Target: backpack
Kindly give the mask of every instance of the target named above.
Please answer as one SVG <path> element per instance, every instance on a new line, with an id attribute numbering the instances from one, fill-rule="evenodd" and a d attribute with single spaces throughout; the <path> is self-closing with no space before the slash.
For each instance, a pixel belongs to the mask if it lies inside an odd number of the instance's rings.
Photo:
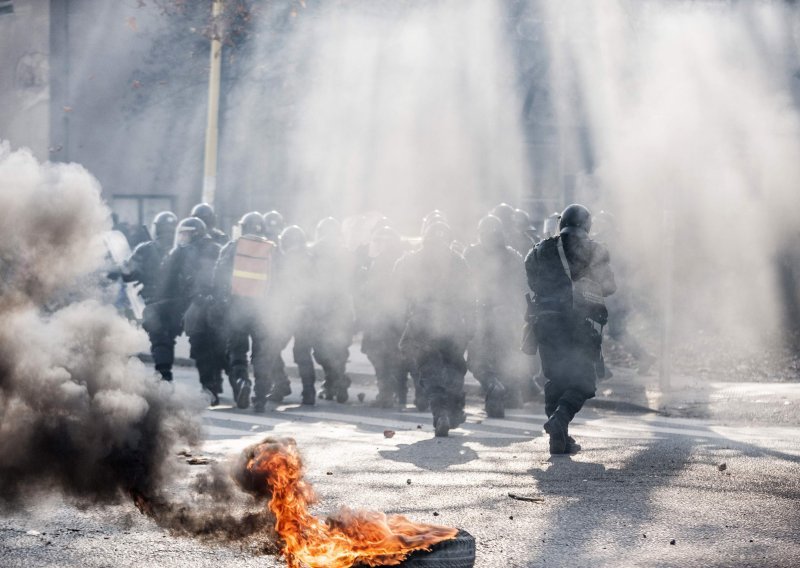
<path id="1" fill-rule="evenodd" d="M 562 239 L 557 238 L 557 249 L 564 270 L 571 283 L 572 289 L 572 308 L 580 318 L 590 320 L 604 327 L 608 320 L 608 312 L 603 294 L 601 285 L 597 282 L 586 276 L 577 280 L 574 280 L 565 254 Z"/>
<path id="2" fill-rule="evenodd" d="M 261 298 L 268 292 L 270 282 L 272 253 L 275 247 L 273 243 L 261 237 L 247 235 L 241 237 L 237 240 L 232 272 L 231 293 L 234 297 Z"/>

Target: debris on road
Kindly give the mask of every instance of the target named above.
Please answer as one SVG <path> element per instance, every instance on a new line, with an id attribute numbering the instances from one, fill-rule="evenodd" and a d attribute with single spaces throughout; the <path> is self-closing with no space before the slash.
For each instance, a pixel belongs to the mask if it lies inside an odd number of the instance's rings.
<path id="1" fill-rule="evenodd" d="M 721 472 L 726 470 L 727 468 L 727 464 L 724 462 L 717 466 L 717 469 Z"/>
<path id="2" fill-rule="evenodd" d="M 212 462 L 209 458 L 200 456 L 201 457 L 191 457 L 187 458 L 186 462 L 190 465 L 206 465 Z"/>
<path id="3" fill-rule="evenodd" d="M 508 497 L 516 500 L 528 502 L 542 503 L 544 502 L 544 498 L 536 496 L 532 496 L 520 495 L 513 493 L 509 492 Z"/>

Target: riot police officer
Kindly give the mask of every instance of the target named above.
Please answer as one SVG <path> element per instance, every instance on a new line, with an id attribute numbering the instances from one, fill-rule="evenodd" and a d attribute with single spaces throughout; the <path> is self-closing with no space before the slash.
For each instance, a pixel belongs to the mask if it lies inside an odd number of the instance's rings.
<path id="1" fill-rule="evenodd" d="M 413 360 L 430 403 L 436 436 L 447 436 L 450 429 L 464 422 L 464 377 L 467 369 L 464 353 L 475 328 L 475 298 L 470 286 L 469 272 L 464 259 L 450 248 L 452 237 L 450 228 L 442 222 L 434 222 L 425 229 L 421 249 L 407 254 L 396 263 L 395 270 L 406 304 L 406 324 L 400 344 L 401 350 Z"/>
<path id="2" fill-rule="evenodd" d="M 203 389 L 210 395 L 212 404 L 219 404 L 218 396 L 222 391 L 222 373 L 224 354 L 220 352 L 219 330 L 218 325 L 210 316 L 214 301 L 214 287 L 213 282 L 214 268 L 219 256 L 220 248 L 206 232 L 205 222 L 197 218 L 189 217 L 179 222 L 176 233 L 176 245 L 164 260 L 164 276 L 158 296 L 171 317 L 183 318 L 183 327 L 189 337 L 191 349 L 190 356 L 195 362 Z"/>
<path id="3" fill-rule="evenodd" d="M 400 235 L 392 228 L 385 226 L 374 230 L 370 244 L 371 254 L 363 275 L 363 282 L 357 296 L 357 320 L 363 332 L 361 348 L 374 367 L 377 381 L 378 393 L 375 403 L 378 407 L 388 408 L 396 406 L 405 407 L 407 400 L 407 388 L 408 366 L 399 348 L 399 343 L 405 324 L 405 305 L 392 269 L 405 250 Z"/>
<path id="4" fill-rule="evenodd" d="M 221 247 L 226 245 L 229 240 L 228 235 L 216 227 L 217 219 L 216 214 L 213 207 L 207 203 L 201 203 L 194 206 L 191 212 L 191 217 L 196 217 L 200 219 L 205 223 L 207 235 Z"/>
<path id="5" fill-rule="evenodd" d="M 534 328 L 545 377 L 545 409 L 548 419 L 543 428 L 548 434 L 551 455 L 573 452 L 578 448 L 568 432 L 568 425 L 586 401 L 595 395 L 598 363 L 601 357 L 602 327 L 607 321 L 608 315 L 603 298 L 612 294 L 617 288 L 609 263 L 609 254 L 604 246 L 590 239 L 591 217 L 589 210 L 578 204 L 567 206 L 561 215 L 559 234 L 541 241 L 528 255 L 525 262 L 529 286 L 534 293 L 533 304 Z"/>
<path id="6" fill-rule="evenodd" d="M 276 368 L 274 361 L 294 336 L 293 355 L 302 383 L 302 404 L 314 406 L 316 397 L 315 382 L 316 376 L 312 354 L 314 334 L 314 314 L 312 309 L 317 283 L 314 274 L 313 262 L 309 251 L 305 232 L 299 226 L 291 225 L 282 230 L 279 240 L 280 255 L 276 258 L 273 280 L 268 296 L 268 322 L 270 369 L 273 374 Z M 272 375 L 272 390 L 264 397 L 257 391 L 253 405 L 263 405 L 266 399 L 279 402 L 292 391 L 289 384 L 280 382 L 281 377 Z"/>
<path id="7" fill-rule="evenodd" d="M 170 317 L 168 310 L 164 310 L 164 304 L 158 301 L 158 288 L 163 260 L 174 245 L 175 233 L 178 221 L 176 215 L 170 211 L 162 211 L 156 215 L 153 221 L 151 232 L 153 239 L 138 245 L 122 268 L 122 277 L 125 282 L 137 282 L 142 284 L 139 294 L 145 304 L 142 324 L 150 341 L 152 356 L 156 370 L 163 379 L 171 381 L 176 337 L 181 334 L 180 318 Z"/>
<path id="8" fill-rule="evenodd" d="M 518 348 L 518 333 L 522 320 L 519 315 L 525 306 L 524 295 L 527 289 L 522 257 L 506 243 L 501 221 L 492 214 L 483 218 L 478 225 L 478 243 L 470 246 L 464 255 L 477 295 L 477 323 L 475 336 L 469 344 L 467 361 L 469 369 L 480 383 L 485 394 L 485 407 L 488 416 L 502 418 L 505 414 L 505 407 L 516 408 L 522 405 L 521 390 L 527 363 Z"/>
<path id="9" fill-rule="evenodd" d="M 244 409 L 250 405 L 251 382 L 248 371 L 248 351 L 251 355 L 256 388 L 256 398 L 262 400 L 269 390 L 270 384 L 265 308 L 272 265 L 273 249 L 277 246 L 265 237 L 265 223 L 260 213 L 254 211 L 244 215 L 239 222 L 241 236 L 224 247 L 215 268 L 215 297 L 224 303 L 227 328 L 227 351 L 231 373 L 229 377 L 237 407 Z"/>
<path id="10" fill-rule="evenodd" d="M 356 270 L 356 258 L 345 248 L 340 223 L 332 217 L 321 219 L 316 228 L 315 242 L 310 248 L 316 280 L 322 285 L 317 289 L 314 299 L 315 330 L 314 335 L 314 359 L 323 367 L 324 377 L 322 396 L 328 400 L 336 399 L 340 403 L 347 402 L 350 379 L 345 373 L 354 331 L 353 293 Z"/>

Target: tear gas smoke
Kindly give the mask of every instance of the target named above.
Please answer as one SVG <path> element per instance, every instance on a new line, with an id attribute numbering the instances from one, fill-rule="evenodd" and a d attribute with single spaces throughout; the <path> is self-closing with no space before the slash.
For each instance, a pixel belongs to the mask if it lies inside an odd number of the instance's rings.
<path id="1" fill-rule="evenodd" d="M 253 74 L 272 81 L 283 60 L 291 62 L 281 89 L 262 89 L 245 80 L 231 89 L 225 122 L 230 140 L 259 140 L 228 157 L 236 164 L 232 187 L 253 187 L 264 196 L 286 194 L 285 203 L 298 223 L 311 227 L 320 218 L 331 214 L 339 218 L 375 210 L 388 215 L 401 231 L 417 232 L 422 215 L 437 207 L 446 211 L 455 229 L 472 230 L 480 215 L 501 200 L 517 202 L 531 184 L 524 139 L 519 118 L 520 107 L 504 10 L 500 2 L 480 0 L 447 0 L 427 3 L 401 2 L 318 3 L 300 11 L 283 42 L 278 44 L 270 30 L 274 23 L 268 12 L 260 13 L 252 48 Z M 288 142 L 279 166 L 273 157 L 263 158 L 263 147 L 282 134 Z M 286 117 L 285 132 L 264 137 L 279 117 Z M 281 106 L 288 90 L 295 97 L 290 106 Z"/>
<path id="2" fill-rule="evenodd" d="M 146 375 L 144 368 L 129 361 L 129 356 L 143 347 L 143 336 L 112 310 L 89 299 L 50 313 L 41 308 L 88 273 L 102 267 L 104 251 L 99 237 L 109 224 L 108 210 L 101 201 L 99 185 L 80 165 L 39 164 L 26 150 L 11 153 L 7 144 L 0 146 L 0 250 L 3 278 L 0 300 L 0 474 L 0 500 L 11 504 L 23 502 L 41 489 L 55 489 L 80 500 L 114 502 L 131 490 L 155 494 L 166 473 L 170 447 L 179 440 L 194 441 L 199 430 L 189 408 L 164 389 L 164 385 Z"/>
<path id="3" fill-rule="evenodd" d="M 81 506 L 129 501 L 131 497 L 160 524 L 177 532 L 235 541 L 255 533 L 270 536 L 271 516 L 262 508 L 238 518 L 233 512 L 256 502 L 231 481 L 227 470 L 218 466 L 196 480 L 192 498 L 179 503 L 168 499 L 165 490 L 183 474 L 173 453 L 177 443 L 193 445 L 199 440 L 200 424 L 196 417 L 202 403 L 200 396 L 174 392 L 172 386 L 151 376 L 142 364 L 129 358 L 145 346 L 146 337 L 113 310 L 91 298 L 75 302 L 55 311 L 42 308 L 84 279 L 86 273 L 103 267 L 104 251 L 100 234 L 109 227 L 109 212 L 101 200 L 99 185 L 82 166 L 39 164 L 26 149 L 12 153 L 4 142 L 0 147 L 0 256 L 3 277 L 0 295 L 0 506 L 23 506 L 45 491 L 62 494 Z"/>
<path id="4" fill-rule="evenodd" d="M 691 334 L 701 329 L 757 345 L 780 326 L 783 307 L 779 301 L 776 262 L 788 240 L 798 236 L 797 181 L 800 177 L 800 117 L 797 110 L 798 8 L 788 2 L 629 2 L 625 0 L 606 0 L 599 2 L 535 2 L 544 22 L 550 61 L 550 88 L 556 101 L 565 161 L 584 171 L 591 182 L 575 198 L 615 213 L 620 236 L 616 258 L 626 257 L 634 265 L 623 277 L 624 285 L 634 284 L 653 300 L 663 284 L 662 260 L 667 246 L 674 240 L 674 275 L 677 332 Z M 592 164 L 583 158 L 587 142 L 592 147 Z M 578 122 L 586 128 L 583 132 L 571 127 Z"/>

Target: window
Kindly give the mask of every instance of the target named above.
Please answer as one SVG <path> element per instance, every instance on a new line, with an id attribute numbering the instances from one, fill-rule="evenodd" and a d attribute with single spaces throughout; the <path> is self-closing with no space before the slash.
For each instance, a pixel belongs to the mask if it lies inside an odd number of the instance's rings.
<path id="1" fill-rule="evenodd" d="M 125 195 L 116 195 L 112 197 L 111 209 L 118 217 L 118 222 L 127 224 L 132 227 L 149 226 L 156 214 L 162 211 L 174 209 L 175 196 L 147 196 Z"/>

